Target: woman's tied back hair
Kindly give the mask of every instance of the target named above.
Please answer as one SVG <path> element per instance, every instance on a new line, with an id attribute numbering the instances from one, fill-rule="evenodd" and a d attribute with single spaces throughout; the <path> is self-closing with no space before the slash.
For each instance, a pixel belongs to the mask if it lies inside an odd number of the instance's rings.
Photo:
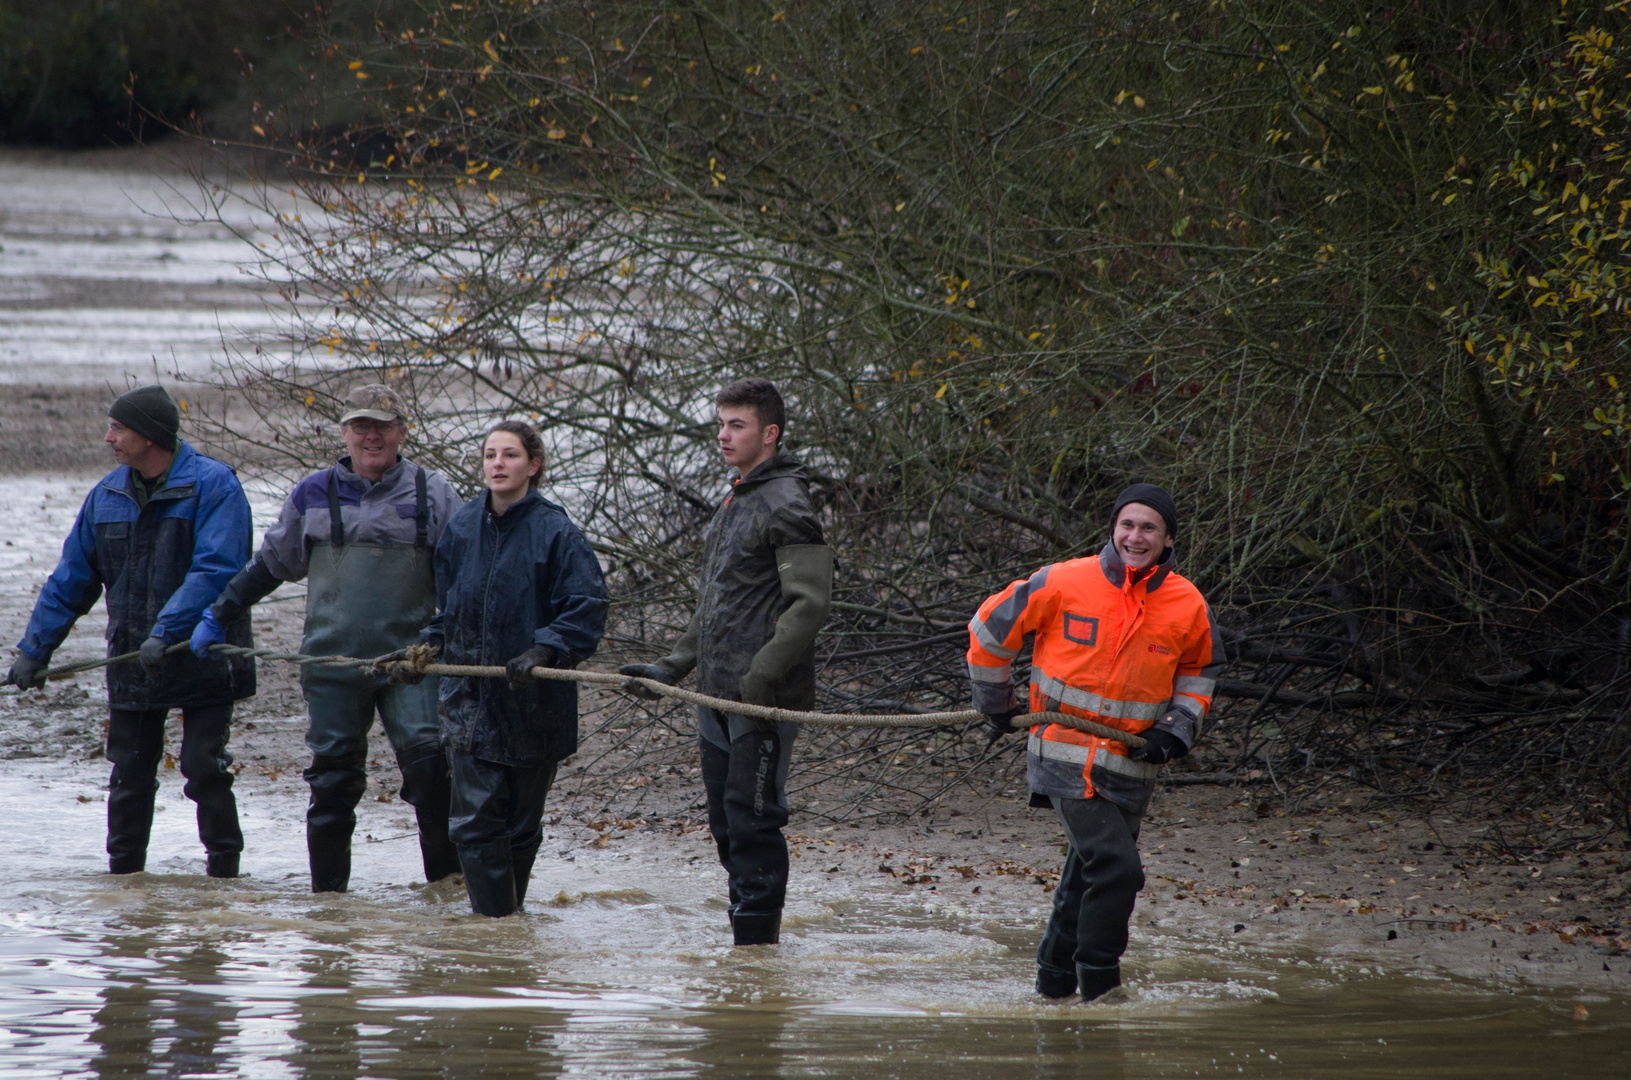
<path id="1" fill-rule="evenodd" d="M 766 379 L 758 377 L 749 377 L 732 382 L 719 391 L 715 400 L 716 407 L 752 407 L 761 428 L 773 424 L 778 427 L 778 442 L 786 427 L 786 411 L 782 397 L 773 383 Z"/>
<path id="2" fill-rule="evenodd" d="M 543 444 L 540 435 L 533 426 L 523 421 L 515 420 L 505 420 L 494 425 L 483 438 L 481 446 L 484 454 L 487 440 L 494 434 L 502 432 L 518 436 L 530 461 L 540 461 L 540 469 L 529 477 L 529 488 L 536 490 L 541 482 L 545 457 Z"/>

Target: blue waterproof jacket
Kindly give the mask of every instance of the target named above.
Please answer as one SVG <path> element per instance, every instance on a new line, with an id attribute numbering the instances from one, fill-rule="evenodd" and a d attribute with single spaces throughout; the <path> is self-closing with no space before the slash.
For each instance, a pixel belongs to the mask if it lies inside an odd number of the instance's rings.
<path id="1" fill-rule="evenodd" d="M 101 480 L 88 495 L 64 547 L 59 564 L 43 586 L 19 649 L 37 660 L 48 660 L 80 617 L 88 613 L 106 589 L 108 656 L 136 651 L 147 637 L 157 635 L 170 644 L 186 640 L 210 603 L 249 559 L 252 513 L 234 470 L 180 441 L 164 487 L 154 492 L 144 507 L 137 502 L 133 470 L 121 465 Z M 254 660 L 197 659 L 189 651 L 171 655 L 152 679 L 133 661 L 107 667 L 108 700 L 113 708 L 140 710 L 221 704 L 255 694 Z M 247 613 L 225 627 L 228 644 L 252 645 Z"/>
<path id="2" fill-rule="evenodd" d="M 442 533 L 435 554 L 437 612 L 422 636 L 425 641 L 443 646 L 442 662 L 469 665 L 502 665 L 536 645 L 548 645 L 560 655 L 559 666 L 574 666 L 593 654 L 603 635 L 609 600 L 598 559 L 563 509 L 532 491 L 497 518 L 489 512 L 485 491 L 457 510 Z M 540 679 L 513 691 L 504 679 L 442 676 L 440 682 L 442 743 L 486 761 L 508 765 L 540 765 L 561 760 L 577 750 L 577 686 L 573 683 Z"/>

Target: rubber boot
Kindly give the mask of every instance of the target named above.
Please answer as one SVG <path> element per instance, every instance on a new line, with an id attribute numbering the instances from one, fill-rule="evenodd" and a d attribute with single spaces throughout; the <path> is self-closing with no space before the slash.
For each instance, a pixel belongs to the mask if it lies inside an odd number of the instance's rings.
<path id="1" fill-rule="evenodd" d="M 440 746 L 433 743 L 407 747 L 397 758 L 403 781 L 401 797 L 415 808 L 422 861 L 427 882 L 435 882 L 461 871 L 458 853 L 448 836 L 451 781 L 446 758 Z"/>
<path id="2" fill-rule="evenodd" d="M 1119 964 L 1106 967 L 1097 967 L 1078 964 L 1076 968 L 1076 978 L 1084 1003 L 1093 1001 L 1121 985 Z"/>
<path id="3" fill-rule="evenodd" d="M 770 945 L 779 943 L 779 931 L 781 920 L 781 912 L 745 912 L 737 911 L 731 920 L 735 946 Z"/>
<path id="4" fill-rule="evenodd" d="M 117 775 L 110 785 L 108 800 L 108 831 L 109 873 L 118 875 L 143 872 L 159 783 L 156 778 L 138 779 L 122 782 Z"/>
<path id="5" fill-rule="evenodd" d="M 459 845 L 458 852 L 467 890 L 475 914 L 492 917 L 503 917 L 516 913 L 519 908 L 512 855 L 508 838 L 478 845 Z"/>
<path id="6" fill-rule="evenodd" d="M 511 848 L 514 887 L 518 909 L 524 904 L 532 870 L 538 849 L 536 845 L 526 849 Z"/>
<path id="7" fill-rule="evenodd" d="M 1037 993 L 1049 999 L 1060 1000 L 1071 997 L 1077 991 L 1077 980 L 1074 972 L 1066 973 L 1053 968 L 1046 968 L 1038 966 L 1035 987 Z"/>
<path id="8" fill-rule="evenodd" d="M 207 853 L 206 864 L 206 872 L 209 877 L 226 879 L 239 877 L 240 857 L 240 852 Z"/>
<path id="9" fill-rule="evenodd" d="M 313 892 L 344 892 L 348 888 L 351 863 L 351 840 L 355 825 L 355 809 L 366 787 L 366 775 L 362 759 L 314 756 L 313 764 L 303 773 L 312 791 L 307 818 L 307 842 Z"/>

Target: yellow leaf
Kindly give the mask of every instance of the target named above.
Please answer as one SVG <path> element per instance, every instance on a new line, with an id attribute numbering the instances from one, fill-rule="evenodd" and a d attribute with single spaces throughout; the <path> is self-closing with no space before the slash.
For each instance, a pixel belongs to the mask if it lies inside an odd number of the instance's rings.
<path id="1" fill-rule="evenodd" d="M 936 401 L 942 399 L 946 393 L 949 387 L 949 383 L 942 383 L 934 396 Z"/>
<path id="2" fill-rule="evenodd" d="M 580 142 L 586 147 L 593 148 L 594 144 L 590 136 L 586 131 L 580 135 Z"/>
<path id="3" fill-rule="evenodd" d="M 495 167 L 489 174 L 487 178 L 489 181 L 494 180 L 503 172 L 502 167 Z"/>
<path id="4" fill-rule="evenodd" d="M 363 62 L 359 60 L 348 63 L 348 70 L 355 71 L 359 69 L 363 66 Z"/>
<path id="5" fill-rule="evenodd" d="M 1141 96 L 1135 95 L 1133 98 L 1133 102 L 1136 107 L 1141 109 L 1145 107 L 1145 101 Z"/>
<path id="6" fill-rule="evenodd" d="M 496 64 L 500 59 L 498 53 L 489 40 L 483 42 L 482 48 L 486 53 Z"/>
<path id="7" fill-rule="evenodd" d="M 1531 286 L 1537 288 L 1544 288 L 1545 286 L 1543 281 L 1532 275 L 1526 277 L 1527 283 Z"/>
<path id="8" fill-rule="evenodd" d="M 252 130 L 258 135 L 264 137 L 266 133 L 262 127 L 258 125 L 252 125 Z"/>
<path id="9" fill-rule="evenodd" d="M 547 138 L 551 140 L 561 140 L 566 138 L 566 132 L 562 129 L 557 127 L 550 129 L 547 133 Z"/>

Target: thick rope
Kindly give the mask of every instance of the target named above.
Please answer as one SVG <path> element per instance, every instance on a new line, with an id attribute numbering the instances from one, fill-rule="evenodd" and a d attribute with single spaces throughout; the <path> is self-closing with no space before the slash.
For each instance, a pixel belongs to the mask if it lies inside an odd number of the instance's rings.
<path id="1" fill-rule="evenodd" d="M 650 679 L 603 672 L 534 667 L 530 672 L 535 678 L 579 683 L 632 693 L 637 685 L 660 696 L 752 718 L 814 726 L 876 728 L 922 728 L 961 725 L 984 720 L 984 714 L 973 710 L 894 714 L 845 714 L 789 710 L 718 698 Z M 377 661 L 343 656 L 321 656 L 216 644 L 210 650 L 227 657 L 250 657 L 298 664 L 373 670 Z M 1026 728 L 1050 722 L 1121 743 L 1135 749 L 1146 742 L 1141 737 L 1076 716 L 1057 712 L 1025 713 Z M 492 678 L 506 678 L 506 667 L 396 661 L 386 666 L 407 668 L 421 674 Z M 138 661 L 139 653 L 133 652 L 104 659 L 80 662 L 50 669 L 46 678 L 55 679 L 120 663 Z M 177 653 L 190 647 L 184 642 L 169 646 L 166 653 Z"/>

